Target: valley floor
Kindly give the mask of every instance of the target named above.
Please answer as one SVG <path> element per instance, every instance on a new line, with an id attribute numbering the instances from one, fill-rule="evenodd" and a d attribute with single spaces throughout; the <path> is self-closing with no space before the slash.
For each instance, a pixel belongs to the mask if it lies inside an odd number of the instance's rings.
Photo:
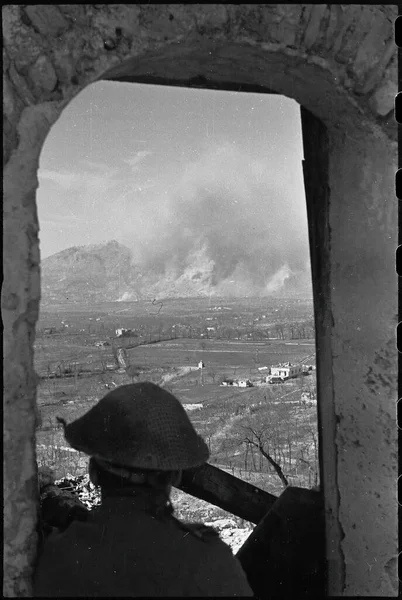
<path id="1" fill-rule="evenodd" d="M 318 446 L 315 371 L 279 385 L 262 384 L 270 366 L 283 362 L 315 364 L 315 347 L 313 339 L 267 339 L 263 340 L 179 338 L 144 345 L 128 344 L 106 335 L 99 317 L 93 311 L 87 330 L 80 332 L 89 315 L 77 313 L 77 321 L 70 314 L 69 321 L 75 333 L 64 328 L 57 334 L 39 335 L 35 345 L 35 367 L 40 379 L 37 399 L 39 423 L 36 433 L 38 464 L 54 468 L 57 478 L 81 476 L 87 472 L 88 457 L 68 448 L 55 416 L 62 417 L 68 422 L 80 417 L 111 389 L 134 381 L 153 381 L 174 394 L 183 404 L 196 429 L 205 438 L 210 450 L 210 463 L 277 496 L 283 491 L 283 483 L 267 455 L 278 465 L 291 486 L 312 487 L 318 483 Z M 187 520 L 219 523 L 221 532 L 235 548 L 238 541 L 248 534 L 250 524 L 242 523 L 235 517 L 216 507 L 174 489 L 173 500 L 178 516 Z M 253 387 L 243 388 L 219 385 L 224 378 L 251 379 Z M 124 351 L 125 368 L 115 359 L 119 342 Z M 179 309 L 185 312 L 192 303 L 182 302 Z M 49 318 L 52 323 L 61 317 L 53 312 Z M 311 396 L 311 402 L 302 402 L 302 394 Z M 204 303 L 205 315 L 211 315 L 210 308 Z M 101 347 L 95 345 L 108 339 L 108 345 Z M 198 311 L 202 304 L 197 300 Z"/>

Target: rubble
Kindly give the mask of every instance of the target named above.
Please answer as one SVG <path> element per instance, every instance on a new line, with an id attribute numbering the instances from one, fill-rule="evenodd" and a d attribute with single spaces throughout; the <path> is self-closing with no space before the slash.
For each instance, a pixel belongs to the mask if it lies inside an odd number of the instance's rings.
<path id="1" fill-rule="evenodd" d="M 243 527 L 239 527 L 235 520 L 228 518 L 224 519 L 218 519 L 204 523 L 206 525 L 212 527 L 218 532 L 221 538 L 231 549 L 234 555 L 237 552 L 251 533 L 253 529 L 253 525 L 249 523 Z"/>

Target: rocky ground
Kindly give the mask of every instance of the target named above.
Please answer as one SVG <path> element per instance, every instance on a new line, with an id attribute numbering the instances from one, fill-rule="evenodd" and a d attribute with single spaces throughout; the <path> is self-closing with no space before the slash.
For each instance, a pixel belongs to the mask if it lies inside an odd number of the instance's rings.
<path id="1" fill-rule="evenodd" d="M 179 519 L 189 522 L 202 522 L 207 525 L 215 528 L 219 533 L 222 540 L 229 545 L 234 555 L 250 534 L 253 528 L 253 524 L 238 518 L 223 510 L 199 499 L 195 498 L 176 489 L 172 490 L 172 502 L 175 509 L 175 514 Z M 67 475 L 65 478 L 57 480 L 54 483 L 63 490 L 75 493 L 83 504 L 90 510 L 99 504 L 101 500 L 99 490 L 90 481 L 88 475 L 83 475 L 79 477 L 75 477 Z"/>

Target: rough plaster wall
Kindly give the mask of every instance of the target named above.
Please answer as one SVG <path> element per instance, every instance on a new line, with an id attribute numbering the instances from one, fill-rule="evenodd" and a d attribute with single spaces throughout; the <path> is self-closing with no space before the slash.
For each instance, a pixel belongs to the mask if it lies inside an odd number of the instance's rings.
<path id="1" fill-rule="evenodd" d="M 6 572 L 4 594 L 13 596 L 29 592 L 28 582 L 20 579 L 21 571 L 28 569 L 35 555 L 36 536 L 34 530 L 36 519 L 36 507 L 32 500 L 37 500 L 37 478 L 35 456 L 35 400 L 36 378 L 33 368 L 33 348 L 35 325 L 38 315 L 40 294 L 39 271 L 38 225 L 35 199 L 37 180 L 38 157 L 55 112 L 51 105 L 41 105 L 36 107 L 27 107 L 22 112 L 18 126 L 19 136 L 19 151 L 12 155 L 4 170 L 3 204 L 4 232 L 4 281 L 2 291 L 2 314 L 4 330 L 4 451 L 6 459 L 4 465 L 4 503 L 5 535 L 4 558 Z"/>
<path id="2" fill-rule="evenodd" d="M 397 455 L 396 407 L 397 395 L 397 364 L 395 332 L 397 321 L 397 280 L 394 264 L 397 241 L 397 205 L 394 193 L 394 174 L 396 170 L 396 145 L 380 138 L 371 138 L 369 145 L 365 137 L 353 139 L 344 133 L 332 138 L 332 166 L 330 174 L 331 200 L 330 208 L 332 313 L 334 324 L 332 335 L 333 366 L 336 430 L 335 437 L 338 458 L 337 475 L 339 494 L 339 521 L 344 537 L 341 543 L 345 564 L 345 592 L 349 595 L 397 595 L 397 505 L 396 501 Z"/>
<path id="3" fill-rule="evenodd" d="M 333 303 L 334 402 L 321 407 L 328 424 L 339 419 L 336 431 L 324 431 L 323 456 L 334 438 L 338 448 L 338 465 L 325 465 L 330 507 L 346 536 L 334 550 L 345 559 L 345 581 L 334 583 L 330 593 L 387 594 L 394 550 L 392 531 L 396 510 L 386 497 L 389 486 L 388 473 L 396 462 L 392 454 L 392 429 L 394 414 L 390 384 L 395 363 L 390 343 L 396 307 L 380 292 L 393 289 L 390 269 L 381 261 L 390 255 L 394 240 L 394 222 L 389 208 L 380 203 L 378 193 L 393 200 L 393 173 L 385 172 L 388 144 L 385 134 L 396 139 L 391 110 L 396 89 L 396 60 L 392 23 L 397 8 L 388 6 L 300 5 L 137 5 L 63 5 L 7 6 L 3 8 L 4 161 L 4 276 L 2 303 L 4 325 L 5 413 L 5 568 L 4 593 L 8 596 L 29 595 L 32 558 L 35 553 L 35 457 L 34 444 L 35 378 L 32 363 L 32 349 L 39 298 L 37 219 L 34 199 L 39 152 L 49 128 L 71 97 L 109 70 L 123 64 L 123 73 L 144 74 L 167 77 L 202 75 L 241 83 L 254 82 L 295 98 L 325 122 L 332 137 L 331 200 Z M 373 519 L 382 518 L 378 540 L 371 535 Z M 334 503 L 333 489 L 337 479 L 340 493 L 340 511 Z M 367 493 L 356 505 L 354 487 Z M 359 150 L 349 142 L 354 136 L 359 139 Z M 365 327 L 357 322 L 363 314 L 368 317 Z M 365 253 L 353 252 L 358 245 L 365 247 Z M 377 178 L 378 184 L 369 171 L 372 164 Z M 367 261 L 372 262 L 371 274 L 367 273 Z M 361 556 L 366 545 L 369 559 Z M 380 555 L 373 555 L 379 543 Z M 347 247 L 342 230 L 347 232 Z M 384 239 L 373 245 L 379 235 Z"/>

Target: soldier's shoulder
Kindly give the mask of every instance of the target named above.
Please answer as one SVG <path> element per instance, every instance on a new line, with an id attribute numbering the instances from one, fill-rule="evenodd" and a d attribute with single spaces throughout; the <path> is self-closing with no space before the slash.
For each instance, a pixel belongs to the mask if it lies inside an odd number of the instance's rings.
<path id="1" fill-rule="evenodd" d="M 186 533 L 184 535 L 189 534 L 200 541 L 209 542 L 219 541 L 220 539 L 219 533 L 212 527 L 206 525 L 202 523 L 191 523 L 183 522 L 176 520 L 178 526 Z"/>

